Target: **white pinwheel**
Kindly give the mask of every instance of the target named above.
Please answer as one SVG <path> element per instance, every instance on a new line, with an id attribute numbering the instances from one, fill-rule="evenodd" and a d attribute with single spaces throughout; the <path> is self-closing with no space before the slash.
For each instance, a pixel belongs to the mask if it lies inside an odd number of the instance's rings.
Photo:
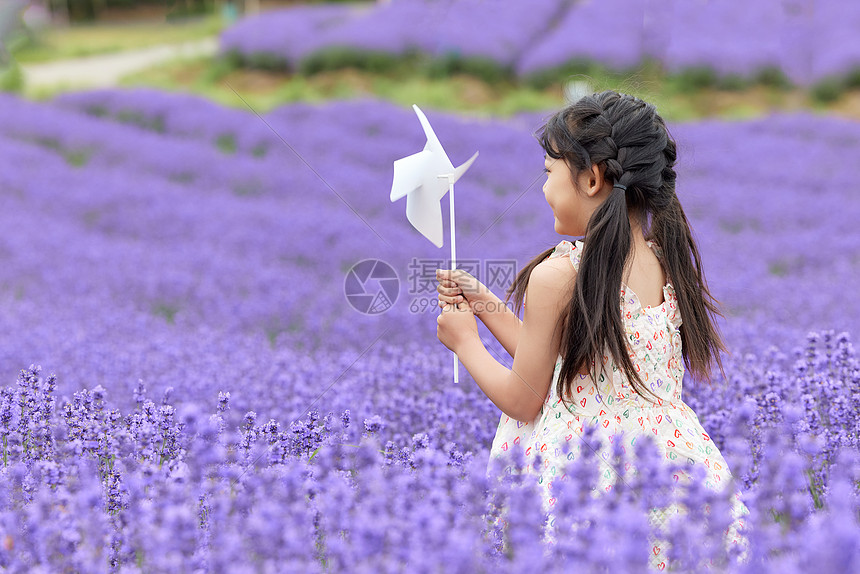
<path id="1" fill-rule="evenodd" d="M 454 184 L 472 164 L 478 155 L 478 152 L 461 165 L 455 168 L 448 157 L 425 115 L 417 105 L 412 105 L 427 136 L 427 143 L 422 151 L 394 161 L 394 177 L 390 197 L 392 202 L 407 196 L 406 210 L 408 222 L 437 247 L 443 246 L 443 231 L 441 201 L 447 191 L 449 195 L 449 204 L 451 247 L 451 270 L 456 269 L 456 246 L 454 203 Z M 458 382 L 458 359 L 454 354 L 454 383 Z"/>
<path id="2" fill-rule="evenodd" d="M 453 185 L 471 165 L 478 155 L 478 151 L 468 160 L 455 169 L 424 114 L 417 105 L 413 106 L 427 137 L 427 143 L 422 151 L 394 161 L 394 178 L 390 196 L 392 202 L 407 196 L 406 217 L 412 225 L 438 248 L 443 246 L 443 233 L 441 201 L 447 191 L 453 193 Z M 453 202 L 453 194 L 450 198 L 452 208 L 450 216 L 451 222 L 452 251 L 454 247 Z"/>

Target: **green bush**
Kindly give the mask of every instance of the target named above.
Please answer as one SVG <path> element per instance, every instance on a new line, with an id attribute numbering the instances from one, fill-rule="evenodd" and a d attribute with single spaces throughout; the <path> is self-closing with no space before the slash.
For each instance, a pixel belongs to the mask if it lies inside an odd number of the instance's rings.
<path id="1" fill-rule="evenodd" d="M 225 65 L 228 65 L 237 68 L 243 65 L 243 56 L 241 52 L 237 50 L 233 49 L 228 51 L 224 53 L 219 56 L 219 61 L 223 61 Z"/>
<path id="2" fill-rule="evenodd" d="M 849 89 L 860 88 L 860 66 L 856 66 L 849 70 L 846 74 L 844 78 L 844 86 Z"/>
<path id="3" fill-rule="evenodd" d="M 458 51 L 452 51 L 429 61 L 424 69 L 431 78 L 446 78 L 458 73 L 465 73 L 476 77 L 490 84 L 496 84 L 503 81 L 509 81 L 514 79 L 514 73 L 511 67 L 503 65 L 488 57 L 472 57 L 464 58 Z"/>
<path id="4" fill-rule="evenodd" d="M 684 69 L 677 73 L 673 77 L 673 82 L 679 91 L 683 93 L 696 91 L 702 89 L 716 86 L 718 82 L 718 77 L 715 71 L 711 68 L 707 66 L 692 66 Z"/>
<path id="5" fill-rule="evenodd" d="M 793 84 L 784 72 L 778 66 L 772 65 L 767 65 L 758 70 L 754 77 L 755 81 L 760 84 L 766 86 L 786 90 L 792 88 Z"/>
<path id="6" fill-rule="evenodd" d="M 298 72 L 305 75 L 311 75 L 321 72 L 341 69 L 349 67 L 373 72 L 388 72 L 401 67 L 404 60 L 409 58 L 409 55 L 399 56 L 382 51 L 359 51 L 353 48 L 345 46 L 334 46 L 311 53 L 298 64 Z"/>
<path id="7" fill-rule="evenodd" d="M 814 85 L 810 91 L 810 95 L 813 101 L 824 104 L 830 103 L 839 99 L 845 90 L 844 82 L 836 77 L 830 77 L 822 80 Z"/>
<path id="8" fill-rule="evenodd" d="M 187 0 L 182 2 L 169 2 L 170 9 L 166 15 L 166 21 L 171 22 L 215 12 L 216 4 L 214 0 Z"/>
<path id="9" fill-rule="evenodd" d="M 563 83 L 570 75 L 581 75 L 594 76 L 601 73 L 602 67 L 590 60 L 582 57 L 577 57 L 569 60 L 560 66 L 535 72 L 526 76 L 523 80 L 526 84 L 536 89 L 543 89 L 551 85 Z"/>
<path id="10" fill-rule="evenodd" d="M 274 54 L 267 52 L 255 52 L 245 56 L 245 65 L 249 68 L 270 71 L 289 71 L 291 66 L 289 62 L 282 58 Z"/>
<path id="11" fill-rule="evenodd" d="M 730 91 L 740 91 L 748 88 L 755 82 L 752 79 L 746 78 L 739 74 L 731 73 L 723 76 L 718 80 L 717 85 L 720 89 Z"/>

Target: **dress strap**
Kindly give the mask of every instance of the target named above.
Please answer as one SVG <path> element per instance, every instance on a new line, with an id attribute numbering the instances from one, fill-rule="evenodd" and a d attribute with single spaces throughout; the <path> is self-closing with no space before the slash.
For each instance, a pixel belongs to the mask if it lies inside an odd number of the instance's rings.
<path id="1" fill-rule="evenodd" d="M 552 258 L 568 256 L 575 270 L 578 270 L 582 252 L 583 241 L 579 240 L 573 243 L 568 240 L 563 240 L 558 243 L 553 251 L 548 258 Z"/>
<path id="2" fill-rule="evenodd" d="M 574 242 L 567 240 L 562 240 L 556 246 L 553 251 L 548 257 L 548 259 L 567 256 L 577 273 L 578 272 L 584 245 L 583 240 L 578 240 Z M 676 293 L 672 284 L 668 282 L 663 288 L 664 292 L 665 305 L 670 321 L 677 330 L 682 322 L 680 314 L 677 305 Z M 658 258 L 662 258 L 662 251 L 658 245 L 652 241 L 647 241 L 648 245 L 653 249 Z"/>

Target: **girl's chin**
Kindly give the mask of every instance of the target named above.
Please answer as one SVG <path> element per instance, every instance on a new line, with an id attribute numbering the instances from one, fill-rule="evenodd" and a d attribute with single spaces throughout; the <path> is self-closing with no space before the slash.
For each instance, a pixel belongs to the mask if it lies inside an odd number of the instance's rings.
<path id="1" fill-rule="evenodd" d="M 570 237 L 579 237 L 585 234 L 583 233 L 577 233 L 573 230 L 565 227 L 558 219 L 559 218 L 554 218 L 554 230 L 557 234 Z"/>

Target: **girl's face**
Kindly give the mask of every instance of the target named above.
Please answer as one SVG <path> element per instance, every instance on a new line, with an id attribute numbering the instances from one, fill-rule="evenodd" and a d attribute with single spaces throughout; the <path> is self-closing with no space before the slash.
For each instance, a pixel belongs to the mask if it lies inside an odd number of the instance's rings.
<path id="1" fill-rule="evenodd" d="M 605 199 L 611 191 L 611 185 L 603 179 L 603 170 L 594 164 L 591 170 L 584 170 L 576 180 L 576 185 L 566 161 L 545 155 L 544 160 L 547 179 L 543 187 L 545 198 L 554 215 L 554 229 L 558 234 L 577 237 L 584 236 L 588 222 L 593 212 Z"/>

